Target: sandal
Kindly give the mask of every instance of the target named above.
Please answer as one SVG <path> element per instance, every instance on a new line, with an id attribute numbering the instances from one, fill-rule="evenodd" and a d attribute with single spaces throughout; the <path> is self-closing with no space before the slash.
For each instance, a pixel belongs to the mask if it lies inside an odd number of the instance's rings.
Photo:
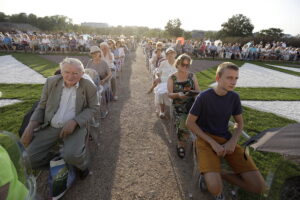
<path id="1" fill-rule="evenodd" d="M 204 192 L 208 190 L 206 184 L 205 180 L 204 175 L 200 174 L 198 182 L 199 187 L 200 187 L 201 192 Z"/>
<path id="2" fill-rule="evenodd" d="M 185 156 L 185 149 L 182 147 L 177 147 L 177 153 L 180 158 L 184 158 Z"/>
<path id="3" fill-rule="evenodd" d="M 165 114 L 163 112 L 159 112 L 159 116 L 162 120 L 163 119 L 165 118 Z"/>

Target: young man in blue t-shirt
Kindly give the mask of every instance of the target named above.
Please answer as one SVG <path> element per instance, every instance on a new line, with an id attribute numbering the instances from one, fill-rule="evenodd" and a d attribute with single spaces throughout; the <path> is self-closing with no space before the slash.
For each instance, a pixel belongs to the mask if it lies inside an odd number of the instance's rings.
<path id="1" fill-rule="evenodd" d="M 244 125 L 242 114 L 242 109 L 239 95 L 233 91 L 237 82 L 239 74 L 239 68 L 234 64 L 230 62 L 224 62 L 218 66 L 216 76 L 217 86 L 207 90 L 198 95 L 191 109 L 186 122 L 187 127 L 198 137 L 196 144 L 199 167 L 200 172 L 204 175 L 205 182 L 210 193 L 217 199 L 225 199 L 222 193 L 223 187 L 222 182 L 222 178 L 227 181 L 253 193 L 262 193 L 265 188 L 265 183 L 263 178 L 254 163 L 252 159 L 237 143 L 243 129 Z M 224 157 L 235 173 L 229 173 L 221 172 L 220 157 Z M 232 135 L 228 129 L 228 123 L 232 115 L 236 123 L 236 127 Z"/>

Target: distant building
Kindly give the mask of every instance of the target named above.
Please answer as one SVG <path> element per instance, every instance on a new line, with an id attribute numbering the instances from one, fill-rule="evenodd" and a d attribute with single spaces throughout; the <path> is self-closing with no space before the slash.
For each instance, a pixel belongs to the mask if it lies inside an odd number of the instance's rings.
<path id="1" fill-rule="evenodd" d="M 290 34 L 285 34 L 284 33 L 283 38 L 291 38 L 294 37 Z"/>
<path id="2" fill-rule="evenodd" d="M 191 30 L 192 38 L 197 39 L 203 39 L 205 35 L 205 31 L 197 30 L 193 30 L 192 32 Z"/>
<path id="3" fill-rule="evenodd" d="M 81 26 L 85 26 L 97 28 L 105 28 L 109 26 L 107 23 L 103 23 L 89 22 L 88 22 L 81 23 Z"/>

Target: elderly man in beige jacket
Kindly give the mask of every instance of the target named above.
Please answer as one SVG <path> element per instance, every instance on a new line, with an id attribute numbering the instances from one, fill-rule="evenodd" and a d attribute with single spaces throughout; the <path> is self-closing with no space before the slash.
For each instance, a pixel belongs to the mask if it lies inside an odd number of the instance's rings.
<path id="1" fill-rule="evenodd" d="M 73 165 L 79 169 L 79 176 L 83 179 L 88 175 L 87 156 L 85 145 L 86 129 L 86 122 L 99 110 L 99 104 L 96 86 L 89 80 L 82 77 L 84 73 L 84 68 L 80 60 L 73 58 L 66 58 L 60 63 L 61 75 L 56 75 L 48 78 L 43 88 L 39 105 L 35 110 L 26 129 L 22 137 L 22 141 L 25 146 L 28 146 L 27 151 L 29 155 L 32 167 L 37 168 L 45 165 L 49 163 L 49 151 L 60 139 L 64 142 L 63 149 L 63 157 L 66 162 Z"/>

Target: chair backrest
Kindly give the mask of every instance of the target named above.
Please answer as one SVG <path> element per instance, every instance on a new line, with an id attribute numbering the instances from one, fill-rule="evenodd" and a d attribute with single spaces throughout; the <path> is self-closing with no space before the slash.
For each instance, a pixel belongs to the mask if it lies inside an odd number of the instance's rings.
<path id="1" fill-rule="evenodd" d="M 89 77 L 90 75 L 90 77 L 96 85 L 99 85 L 100 80 L 98 72 L 95 70 L 90 68 L 86 68 L 85 71 L 85 75 L 86 73 Z"/>

